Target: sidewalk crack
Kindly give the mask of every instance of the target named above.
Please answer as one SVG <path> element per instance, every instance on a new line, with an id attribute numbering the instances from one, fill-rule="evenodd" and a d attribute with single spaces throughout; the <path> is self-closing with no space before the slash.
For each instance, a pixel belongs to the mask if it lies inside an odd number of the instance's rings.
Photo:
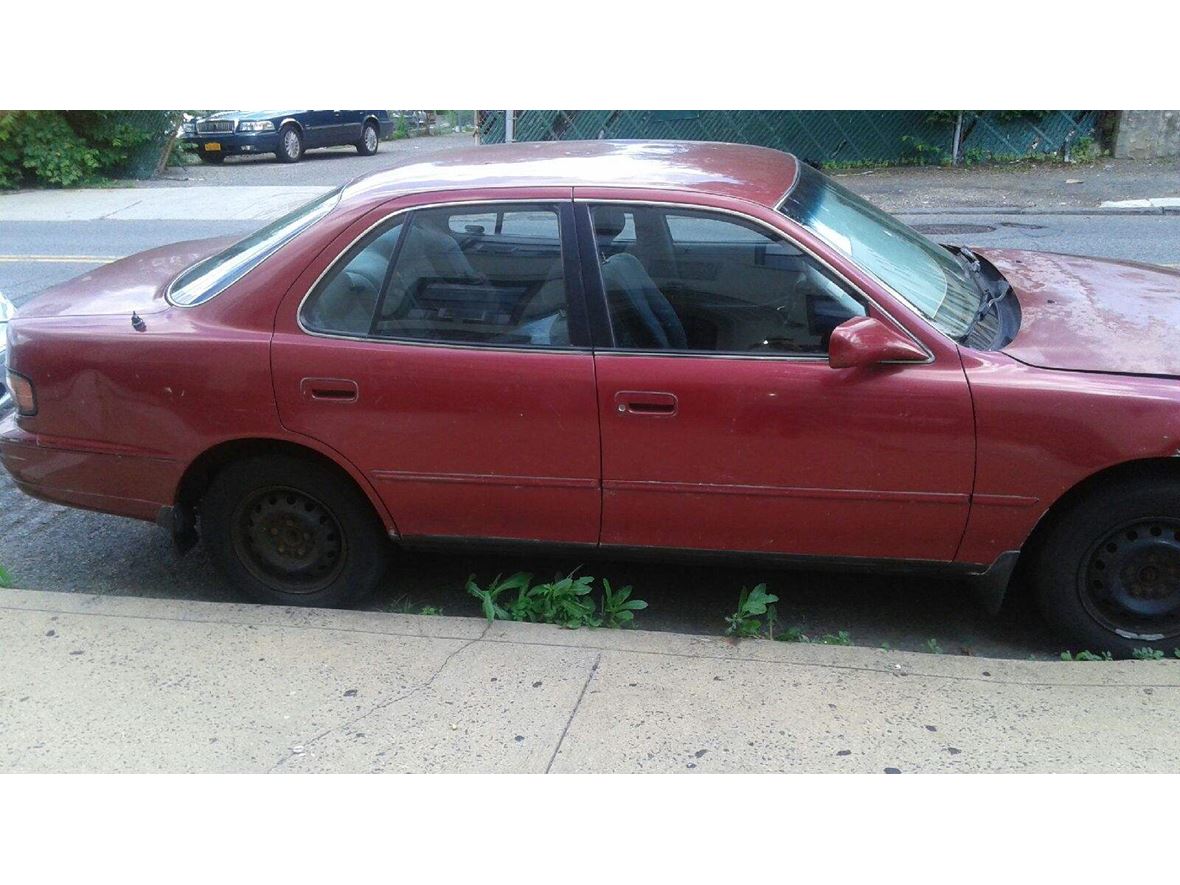
<path id="1" fill-rule="evenodd" d="M 594 678 L 604 653 L 600 650 L 592 665 L 575 704 L 573 707 L 557 743 L 545 769 L 545 774 L 549 773 L 563 744 L 575 716 L 582 703 L 589 685 Z"/>
<path id="2" fill-rule="evenodd" d="M 480 635 L 466 642 L 447 655 L 426 681 L 399 695 L 374 705 L 366 711 L 338 724 L 328 728 L 299 745 L 306 749 L 330 734 L 351 727 L 377 712 L 410 698 L 424 690 L 429 689 L 456 656 L 484 638 L 490 628 L 489 623 Z M 288 754 L 277 761 L 269 768 L 267 773 L 274 773 L 295 757 L 303 754 L 290 750 Z"/>

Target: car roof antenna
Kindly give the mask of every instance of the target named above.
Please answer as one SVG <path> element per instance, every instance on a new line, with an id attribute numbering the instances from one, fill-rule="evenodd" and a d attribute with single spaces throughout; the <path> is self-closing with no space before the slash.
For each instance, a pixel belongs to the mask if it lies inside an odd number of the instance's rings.
<path id="1" fill-rule="evenodd" d="M 146 324 L 142 318 L 133 310 L 131 321 L 132 326 L 136 331 L 141 332 L 146 330 Z"/>

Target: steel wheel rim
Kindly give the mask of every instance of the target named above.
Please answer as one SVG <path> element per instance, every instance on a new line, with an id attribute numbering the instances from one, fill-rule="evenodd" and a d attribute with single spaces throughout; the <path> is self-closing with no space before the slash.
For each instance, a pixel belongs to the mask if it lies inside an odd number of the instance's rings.
<path id="1" fill-rule="evenodd" d="M 299 152 L 299 139 L 297 134 L 293 130 L 289 130 L 284 137 L 283 143 L 285 151 L 288 157 L 293 159 L 297 157 Z"/>
<path id="2" fill-rule="evenodd" d="M 1090 548 L 1079 575 L 1079 592 L 1081 600 L 1088 613 L 1103 626 L 1125 638 L 1153 641 L 1180 635 L 1180 520 L 1166 518 L 1130 520 L 1109 531 Z"/>
<path id="3" fill-rule="evenodd" d="M 315 497 L 292 487 L 276 486 L 252 492 L 239 503 L 232 518 L 232 540 L 238 558 L 254 578 L 279 591 L 294 594 L 306 594 L 320 591 L 331 585 L 343 570 L 347 554 L 347 543 L 338 521 L 330 509 Z"/>
<path id="4" fill-rule="evenodd" d="M 366 149 L 372 151 L 376 149 L 378 141 L 378 137 L 373 127 L 369 126 L 365 130 L 365 134 L 364 138 Z"/>

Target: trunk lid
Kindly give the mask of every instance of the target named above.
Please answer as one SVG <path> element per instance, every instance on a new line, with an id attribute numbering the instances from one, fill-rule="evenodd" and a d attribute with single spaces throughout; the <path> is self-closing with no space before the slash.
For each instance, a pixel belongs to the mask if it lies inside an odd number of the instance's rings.
<path id="1" fill-rule="evenodd" d="M 105 265 L 45 290 L 22 305 L 19 312 L 20 318 L 63 316 L 99 316 L 137 313 L 145 315 L 162 311 L 168 306 L 164 293 L 171 281 L 187 268 L 236 242 L 241 236 L 232 236 L 182 242 L 134 254 Z"/>

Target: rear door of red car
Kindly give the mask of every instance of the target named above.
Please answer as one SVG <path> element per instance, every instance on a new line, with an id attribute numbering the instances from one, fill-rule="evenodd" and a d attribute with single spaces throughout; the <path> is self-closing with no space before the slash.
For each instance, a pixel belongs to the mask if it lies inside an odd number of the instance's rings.
<path id="1" fill-rule="evenodd" d="M 276 400 L 284 426 L 331 446 L 363 472 L 389 507 L 401 535 L 423 539 L 456 537 L 593 544 L 598 540 L 600 512 L 599 438 L 593 362 L 573 231 L 571 193 L 567 188 L 530 190 L 518 200 L 423 207 L 391 216 L 389 208 L 365 215 L 313 262 L 285 299 L 277 319 L 272 358 Z"/>
<path id="2" fill-rule="evenodd" d="M 835 558 L 953 560 L 965 524 L 974 469 L 974 428 L 968 387 L 954 348 L 927 363 L 836 370 L 827 365 L 826 337 L 845 318 L 879 310 L 804 251 L 731 214 L 691 212 L 691 207 L 594 204 L 577 204 L 583 254 L 596 256 L 584 266 L 591 316 L 601 347 L 595 355 L 603 450 L 603 545 L 744 551 Z"/>

